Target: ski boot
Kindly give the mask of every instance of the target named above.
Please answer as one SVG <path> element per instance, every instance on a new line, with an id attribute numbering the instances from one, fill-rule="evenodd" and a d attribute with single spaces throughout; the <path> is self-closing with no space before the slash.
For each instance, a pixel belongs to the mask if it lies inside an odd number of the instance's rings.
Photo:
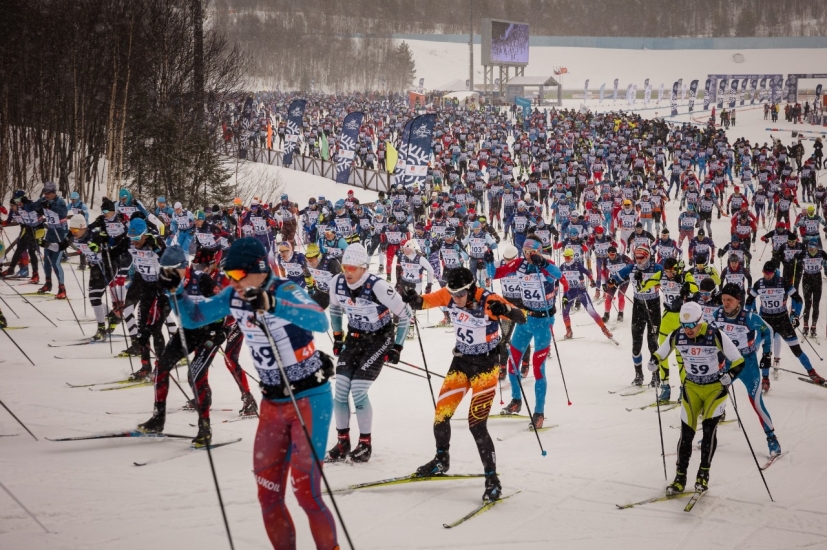
<path id="1" fill-rule="evenodd" d="M 766 394 L 770 389 L 770 381 L 768 377 L 762 377 L 761 386 L 762 392 Z"/>
<path id="2" fill-rule="evenodd" d="M 338 439 L 336 445 L 328 451 L 324 461 L 328 463 L 341 462 L 345 461 L 351 448 L 351 445 L 349 435 L 349 429 L 345 429 L 343 430 L 338 430 Z"/>
<path id="3" fill-rule="evenodd" d="M 671 484 L 667 486 L 666 491 L 666 496 L 671 496 L 683 493 L 686 485 L 686 473 L 684 472 L 676 471 L 676 475 L 675 478 Z"/>
<path id="4" fill-rule="evenodd" d="M 529 428 L 532 430 L 542 428 L 544 424 L 544 414 L 536 412 L 532 416 L 533 424 L 530 424 Z"/>
<path id="5" fill-rule="evenodd" d="M 609 322 L 610 318 L 610 313 L 606 311 L 602 317 L 602 321 L 605 323 Z"/>
<path id="6" fill-rule="evenodd" d="M 816 330 L 816 326 L 815 325 L 811 327 L 810 337 L 815 339 L 816 338 L 817 338 Z"/>
<path id="7" fill-rule="evenodd" d="M 522 400 L 512 399 L 510 403 L 499 413 L 502 415 L 514 415 L 518 414 L 521 410 L 522 404 Z"/>
<path id="8" fill-rule="evenodd" d="M 806 324 L 803 325 L 803 331 L 802 333 L 806 339 L 810 334 L 809 330 L 809 326 Z"/>
<path id="9" fill-rule="evenodd" d="M 391 275 L 389 271 L 386 276 L 386 281 L 390 283 L 391 281 Z"/>
<path id="10" fill-rule="evenodd" d="M 573 334 L 572 330 L 570 326 L 566 326 L 566 332 L 564 336 L 565 339 L 569 339 L 573 338 Z"/>
<path id="11" fill-rule="evenodd" d="M 437 323 L 436 327 L 451 327 L 452 325 L 451 321 L 450 316 L 446 311 L 444 314 L 444 318 Z"/>
<path id="12" fill-rule="evenodd" d="M 624 313 L 622 311 L 617 313 L 617 322 L 622 322 L 624 317 Z"/>
<path id="13" fill-rule="evenodd" d="M 8 324 L 7 320 L 1 311 L 0 314 L 0 328 L 5 328 L 9 325 Z"/>
<path id="14" fill-rule="evenodd" d="M 611 339 L 613 338 L 613 335 L 611 331 L 604 325 L 605 326 L 601 327 L 604 335 L 608 338 Z"/>
<path id="15" fill-rule="evenodd" d="M 642 386 L 644 381 L 643 373 L 642 370 L 642 366 L 636 364 L 635 369 L 635 377 L 631 385 L 638 386 Z"/>
<path id="16" fill-rule="evenodd" d="M 242 417 L 258 416 L 258 411 L 256 402 L 252 394 L 248 392 L 242 395 L 242 407 L 239 412 L 239 416 Z"/>
<path id="17" fill-rule="evenodd" d="M 55 294 L 55 299 L 59 300 L 63 300 L 67 299 L 67 296 L 65 287 L 63 284 L 59 284 L 58 287 L 58 291 L 56 295 Z"/>
<path id="18" fill-rule="evenodd" d="M 93 342 L 98 342 L 102 341 L 106 339 L 107 332 L 105 323 L 99 323 L 97 326 L 97 332 L 89 340 Z"/>
<path id="19" fill-rule="evenodd" d="M 111 312 L 106 314 L 106 333 L 113 333 L 121 321 L 121 319 L 113 312 Z"/>
<path id="20" fill-rule="evenodd" d="M 36 272 L 34 272 L 28 284 L 39 284 L 40 280 L 39 278 L 39 274 Z"/>
<path id="21" fill-rule="evenodd" d="M 136 338 L 133 338 L 130 346 L 120 352 L 119 355 L 123 357 L 130 356 L 136 357 L 140 356 L 141 351 L 141 347 Z"/>
<path id="22" fill-rule="evenodd" d="M 529 366 L 530 366 L 528 362 L 521 362 L 520 374 L 522 378 L 526 378 L 528 376 L 529 370 Z"/>
<path id="23" fill-rule="evenodd" d="M 148 362 L 144 363 L 142 360 L 141 368 L 137 371 L 131 374 L 128 379 L 131 381 L 142 382 L 148 380 L 152 372 L 150 366 Z"/>
<path id="24" fill-rule="evenodd" d="M 597 289 L 593 298 L 594 302 L 595 301 L 599 299 L 601 294 L 600 289 Z"/>
<path id="25" fill-rule="evenodd" d="M 192 447 L 197 448 L 201 448 L 211 445 L 211 435 L 212 437 L 210 422 L 210 418 L 199 418 L 198 426 L 199 430 L 196 436 L 192 441 Z"/>
<path id="26" fill-rule="evenodd" d="M 648 386 L 654 388 L 660 386 L 660 379 L 659 370 L 657 370 L 652 373 L 652 377 Z"/>
<path id="27" fill-rule="evenodd" d="M 52 288 L 52 284 L 51 280 L 47 279 L 45 283 L 42 287 L 37 290 L 37 294 L 45 294 L 51 292 Z"/>
<path id="28" fill-rule="evenodd" d="M 776 436 L 773 432 L 768 432 L 767 439 L 770 457 L 779 456 L 782 452 L 781 448 Z"/>
<path id="29" fill-rule="evenodd" d="M 380 274 L 384 273 L 384 266 L 380 263 L 378 267 L 378 273 Z"/>
<path id="30" fill-rule="evenodd" d="M 502 496 L 502 487 L 499 478 L 495 472 L 485 472 L 485 490 L 482 498 L 484 502 L 493 502 L 500 499 Z"/>
<path id="31" fill-rule="evenodd" d="M 371 457 L 372 451 L 371 438 L 370 434 L 360 434 L 359 442 L 354 450 L 350 452 L 349 457 L 352 462 L 357 463 L 367 463 Z"/>
<path id="32" fill-rule="evenodd" d="M 24 266 L 20 268 L 15 276 L 19 278 L 25 278 L 29 277 L 29 270 L 28 266 Z"/>
<path id="33" fill-rule="evenodd" d="M 779 371 L 780 359 L 779 357 L 774 357 L 773 360 L 773 376 L 777 381 Z"/>
<path id="34" fill-rule="evenodd" d="M 166 404 L 163 402 L 155 402 L 153 414 L 149 420 L 143 423 L 138 425 L 137 430 L 143 433 L 162 433 L 165 425 Z"/>
<path id="35" fill-rule="evenodd" d="M 195 403 L 196 402 L 192 399 L 188 399 L 186 403 L 182 406 L 182 410 L 186 412 L 197 411 Z"/>
<path id="36" fill-rule="evenodd" d="M 814 384 L 823 386 L 827 385 L 827 381 L 819 375 L 818 375 L 814 369 L 811 369 L 808 373 L 809 378 Z"/>
<path id="37" fill-rule="evenodd" d="M 450 467 L 450 457 L 447 446 L 445 449 L 437 449 L 435 458 L 417 469 L 414 476 L 421 477 L 439 476 L 447 473 Z"/>
<path id="38" fill-rule="evenodd" d="M 668 403 L 671 398 L 671 388 L 666 380 L 661 386 L 661 392 L 658 397 L 658 401 L 662 403 Z"/>
<path id="39" fill-rule="evenodd" d="M 705 491 L 708 489 L 709 473 L 709 468 L 700 467 L 697 474 L 695 485 L 695 491 Z"/>
<path id="40" fill-rule="evenodd" d="M 13 274 L 10 269 L 6 269 L 4 270 L 0 270 L 0 278 L 5 278 L 13 276 Z"/>

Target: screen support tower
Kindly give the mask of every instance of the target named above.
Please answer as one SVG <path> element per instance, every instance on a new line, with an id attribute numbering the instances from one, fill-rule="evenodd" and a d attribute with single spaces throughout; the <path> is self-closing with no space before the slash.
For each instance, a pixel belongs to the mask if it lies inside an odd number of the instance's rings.
<path id="1" fill-rule="evenodd" d="M 487 99 L 491 100 L 493 92 L 498 92 L 500 97 L 504 97 L 507 83 L 511 78 L 516 77 L 524 76 L 524 72 L 525 66 L 515 66 L 513 76 L 510 70 L 513 66 L 505 65 L 485 65 L 483 68 L 484 84 L 484 93 Z M 495 81 L 494 77 L 495 67 L 498 68 L 499 76 Z"/>

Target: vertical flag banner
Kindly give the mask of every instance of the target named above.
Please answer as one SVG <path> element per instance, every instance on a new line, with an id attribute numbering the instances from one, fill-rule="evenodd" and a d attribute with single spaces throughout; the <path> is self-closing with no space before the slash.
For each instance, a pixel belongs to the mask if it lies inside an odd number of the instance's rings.
<path id="1" fill-rule="evenodd" d="M 603 83 L 600 88 L 599 93 L 599 103 L 603 103 L 605 88 L 606 84 L 604 83 Z"/>
<path id="2" fill-rule="evenodd" d="M 657 104 L 659 105 L 662 100 L 663 100 L 664 94 L 664 83 L 661 83 L 659 87 Z"/>
<path id="3" fill-rule="evenodd" d="M 268 149 L 272 149 L 272 144 L 273 130 L 271 121 L 268 116 L 266 123 L 267 132 L 266 137 L 266 145 Z"/>
<path id="4" fill-rule="evenodd" d="M 431 113 L 416 117 L 412 122 L 410 127 L 408 145 L 406 152 L 405 184 L 424 184 L 426 177 L 431 155 L 431 147 L 434 127 L 437 114 Z"/>
<path id="5" fill-rule="evenodd" d="M 531 116 L 531 100 L 529 99 L 517 96 L 515 99 L 515 104 L 521 108 L 523 119 L 523 124 L 527 129 L 529 117 Z"/>
<path id="6" fill-rule="evenodd" d="M 396 168 L 398 161 L 399 153 L 393 145 L 391 141 L 386 141 L 386 170 L 389 174 L 393 174 Z"/>
<path id="7" fill-rule="evenodd" d="M 618 94 L 618 91 L 619 79 L 614 79 L 613 96 L 613 102 L 616 102 Z"/>
<path id="8" fill-rule="evenodd" d="M 723 104 L 725 99 L 725 93 L 728 83 L 728 79 L 725 78 L 720 80 L 718 90 L 717 96 L 716 96 L 718 108 L 720 109 L 723 108 Z"/>
<path id="9" fill-rule="evenodd" d="M 739 105 L 743 106 L 745 99 L 745 92 L 750 79 L 744 77 L 741 82 L 741 87 L 738 96 Z"/>
<path id="10" fill-rule="evenodd" d="M 589 84 L 589 79 L 587 79 L 585 80 L 584 89 L 584 99 L 583 97 L 584 103 L 587 99 L 588 90 Z"/>
<path id="11" fill-rule="evenodd" d="M 758 99 L 759 103 L 763 102 L 766 97 L 766 93 L 767 77 L 762 77 L 759 82 Z"/>
<path id="12" fill-rule="evenodd" d="M 686 87 L 683 82 L 683 81 L 682 77 L 678 82 L 679 89 L 681 94 L 680 100 L 682 104 L 685 99 L 686 99 Z"/>
<path id="13" fill-rule="evenodd" d="M 705 82 L 704 89 L 703 110 L 708 110 L 710 102 L 710 95 L 711 79 L 707 78 Z"/>
<path id="14" fill-rule="evenodd" d="M 790 75 L 788 79 L 788 92 L 787 101 L 791 103 L 797 102 L 798 97 L 798 77 L 794 75 Z"/>
<path id="15" fill-rule="evenodd" d="M 671 117 L 677 116 L 678 112 L 678 95 L 679 81 L 675 81 L 672 88 L 671 99 Z"/>
<path id="16" fill-rule="evenodd" d="M 352 112 L 345 117 L 339 142 L 339 150 L 336 156 L 336 183 L 347 184 L 352 167 L 357 147 L 357 141 L 360 128 L 365 114 L 361 112 Z"/>
<path id="17" fill-rule="evenodd" d="M 739 82 L 738 78 L 731 81 L 730 93 L 729 98 L 729 105 L 730 109 L 735 108 L 736 104 L 736 96 L 738 88 Z"/>
<path id="18" fill-rule="evenodd" d="M 752 77 L 750 80 L 750 104 L 753 105 L 756 99 L 756 92 L 758 81 L 758 77 Z"/>
<path id="19" fill-rule="evenodd" d="M 689 91 L 689 102 L 688 109 L 690 113 L 693 112 L 699 83 L 699 80 L 691 80 Z"/>
<path id="20" fill-rule="evenodd" d="M 329 160 L 329 143 L 326 136 L 324 132 L 320 132 L 319 136 L 320 148 L 320 153 L 322 160 L 327 161 Z"/>
<path id="21" fill-rule="evenodd" d="M 407 121 L 403 129 L 398 152 L 398 159 L 394 173 L 394 183 L 405 183 L 406 158 L 410 136 L 410 130 L 413 119 Z"/>
<path id="22" fill-rule="evenodd" d="M 816 101 L 817 104 L 821 101 L 822 89 L 823 89 L 822 84 L 818 84 L 815 91 Z"/>
<path id="23" fill-rule="evenodd" d="M 292 157 L 298 143 L 299 138 L 301 134 L 303 122 L 303 117 L 306 105 L 306 100 L 298 99 L 291 102 L 288 112 L 285 136 L 285 143 L 283 161 L 283 166 L 291 166 L 292 162 Z"/>
<path id="24" fill-rule="evenodd" d="M 632 104 L 632 92 L 633 86 L 634 85 L 630 84 L 627 86 L 626 97 L 627 103 L 630 107 Z"/>
<path id="25" fill-rule="evenodd" d="M 648 108 L 651 98 L 652 87 L 650 83 L 650 79 L 646 78 L 644 85 L 644 106 Z"/>
<path id="26" fill-rule="evenodd" d="M 424 90 L 424 78 L 420 78 L 419 80 L 419 84 L 418 88 L 420 93 L 422 93 Z"/>
<path id="27" fill-rule="evenodd" d="M 632 89 L 632 105 L 635 105 L 637 97 L 637 91 L 638 89 L 636 84 L 633 84 Z"/>
<path id="28" fill-rule="evenodd" d="M 780 103 L 782 99 L 782 95 L 783 77 L 779 75 L 774 77 L 771 82 L 771 99 L 773 103 Z"/>
<path id="29" fill-rule="evenodd" d="M 253 108 L 253 97 L 248 97 L 245 101 L 241 115 L 238 156 L 239 159 L 246 159 L 249 142 L 249 135 L 251 127 L 251 120 Z"/>

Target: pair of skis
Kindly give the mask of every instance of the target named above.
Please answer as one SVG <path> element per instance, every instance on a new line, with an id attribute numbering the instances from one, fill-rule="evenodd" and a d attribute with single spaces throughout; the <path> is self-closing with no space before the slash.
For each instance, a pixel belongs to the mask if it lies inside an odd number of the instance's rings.
<path id="1" fill-rule="evenodd" d="M 431 481 L 445 481 L 471 479 L 483 478 L 483 474 L 445 474 L 430 476 L 417 476 L 415 473 L 410 475 L 351 485 L 341 489 L 333 490 L 334 494 L 349 493 L 353 491 L 368 488 L 375 488 L 401 484 Z M 459 519 L 450 523 L 444 523 L 443 528 L 453 528 L 471 519 L 492 508 L 497 504 L 512 497 L 521 492 L 516 490 L 516 492 L 506 495 L 495 501 L 486 501 L 476 507 L 467 514 Z"/>
<path id="2" fill-rule="evenodd" d="M 622 505 L 615 505 L 619 509 L 627 509 L 642 505 L 671 500 L 686 497 L 691 497 L 684 509 L 685 512 L 690 512 L 698 501 L 707 491 L 705 490 L 697 490 L 693 492 L 683 492 L 670 495 L 666 495 L 655 497 L 641 501 Z"/>
<path id="3" fill-rule="evenodd" d="M 122 438 L 174 439 L 192 439 L 192 436 L 164 433 L 149 433 L 138 430 L 126 430 L 123 431 L 62 438 L 45 438 L 49 441 L 56 442 L 79 441 Z M 168 455 L 152 459 L 142 462 L 132 462 L 136 466 L 142 466 L 164 462 L 177 458 L 189 455 L 195 452 L 206 449 L 206 447 L 195 447 L 191 446 Z M 238 438 L 218 443 L 213 443 L 209 446 L 210 450 L 235 443 L 240 442 L 242 438 Z"/>

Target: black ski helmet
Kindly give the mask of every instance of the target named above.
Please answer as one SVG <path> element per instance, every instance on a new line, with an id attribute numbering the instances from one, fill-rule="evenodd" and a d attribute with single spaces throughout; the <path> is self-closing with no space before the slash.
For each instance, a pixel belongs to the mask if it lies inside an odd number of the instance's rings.
<path id="1" fill-rule="evenodd" d="M 446 278 L 447 287 L 450 292 L 455 292 L 466 289 L 470 292 L 474 290 L 475 280 L 473 273 L 467 267 L 458 267 L 449 272 Z"/>

